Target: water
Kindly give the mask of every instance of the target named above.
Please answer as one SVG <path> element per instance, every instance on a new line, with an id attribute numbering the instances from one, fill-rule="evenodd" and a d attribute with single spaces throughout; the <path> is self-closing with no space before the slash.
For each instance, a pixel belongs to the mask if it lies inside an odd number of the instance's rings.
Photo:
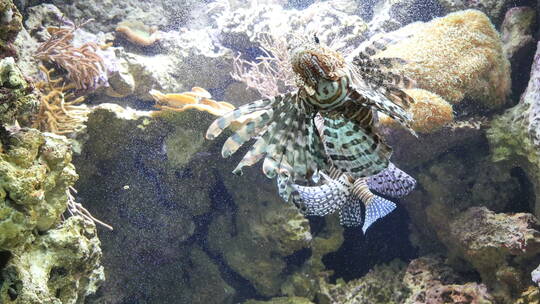
<path id="1" fill-rule="evenodd" d="M 539 163 L 537 127 L 537 2 L 531 1 L 370 0 L 294 1 L 22 1 L 0 0 L 0 223 L 0 303 L 349 303 L 537 303 L 540 299 L 537 270 L 540 263 L 539 210 L 536 197 Z M 256 141 L 268 158 L 253 165 L 242 159 Z M 264 115 L 270 116 L 249 135 L 240 128 Z M 263 99 L 270 103 L 256 111 L 241 106 Z M 279 139 L 275 150 L 261 131 L 267 130 Z M 236 119 L 227 130 L 227 113 L 238 108 Z M 240 176 L 232 173 L 239 163 L 245 165 Z"/>

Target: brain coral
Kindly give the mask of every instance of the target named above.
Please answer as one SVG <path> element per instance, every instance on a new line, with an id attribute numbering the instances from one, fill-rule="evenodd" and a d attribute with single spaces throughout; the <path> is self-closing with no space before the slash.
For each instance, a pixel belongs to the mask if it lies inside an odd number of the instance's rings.
<path id="1" fill-rule="evenodd" d="M 417 81 L 417 87 L 436 93 L 452 104 L 460 102 L 463 98 L 467 97 L 480 101 L 489 106 L 495 107 L 504 103 L 510 90 L 510 65 L 503 52 L 500 36 L 486 15 L 478 10 L 466 10 L 450 14 L 444 17 L 435 19 L 428 23 L 414 23 L 400 30 L 412 36 L 391 46 L 376 56 L 381 57 L 397 57 L 407 60 L 408 64 L 403 65 L 400 69 L 403 74 Z"/>

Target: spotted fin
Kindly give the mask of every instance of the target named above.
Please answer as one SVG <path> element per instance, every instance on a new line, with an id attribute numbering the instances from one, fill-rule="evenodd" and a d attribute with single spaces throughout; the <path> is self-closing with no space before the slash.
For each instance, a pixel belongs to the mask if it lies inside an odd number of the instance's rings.
<path id="1" fill-rule="evenodd" d="M 384 217 L 393 211 L 396 207 L 395 203 L 394 203 L 376 195 L 366 204 L 365 219 L 362 229 L 365 234 L 367 229 L 377 220 Z"/>
<path id="2" fill-rule="evenodd" d="M 360 178 L 376 174 L 385 169 L 388 165 L 392 151 L 390 147 L 383 142 L 378 135 L 374 133 L 370 127 L 363 128 L 357 123 L 339 115 L 331 117 L 324 117 L 324 142 L 326 153 L 331 160 L 333 165 L 354 178 Z"/>
<path id="3" fill-rule="evenodd" d="M 398 168 L 394 164 L 390 163 L 387 169 L 374 176 L 370 176 L 367 181 L 368 187 L 384 195 L 397 198 L 402 197 L 408 194 L 415 188 L 416 184 L 416 180 L 406 173 Z"/>
<path id="4" fill-rule="evenodd" d="M 347 227 L 352 227 L 361 226 L 363 222 L 362 203 L 359 199 L 355 198 L 351 198 L 340 210 L 339 215 L 340 220 L 340 224 Z"/>
<path id="5" fill-rule="evenodd" d="M 345 176 L 342 176 L 342 178 L 334 180 L 329 180 L 324 184 L 320 186 L 314 186 L 310 187 L 306 186 L 294 185 L 293 186 L 297 193 L 297 198 L 294 194 L 292 199 L 298 199 L 294 203 L 299 207 L 305 215 L 323 216 L 334 213 L 334 212 L 342 207 L 350 198 L 349 192 L 351 188 L 351 184 Z"/>

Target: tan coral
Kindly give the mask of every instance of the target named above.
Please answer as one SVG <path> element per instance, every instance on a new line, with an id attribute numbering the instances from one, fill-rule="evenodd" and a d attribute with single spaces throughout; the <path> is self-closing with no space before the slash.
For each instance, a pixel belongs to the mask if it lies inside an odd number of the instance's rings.
<path id="1" fill-rule="evenodd" d="M 236 108 L 232 104 L 225 102 L 212 100 L 209 92 L 202 88 L 198 87 L 193 87 L 191 92 L 162 94 L 164 93 L 156 90 L 152 90 L 148 93 L 155 99 L 156 103 L 155 107 L 162 110 L 168 110 L 180 112 L 190 109 L 194 109 L 207 112 L 213 115 L 220 116 Z"/>
<path id="2" fill-rule="evenodd" d="M 40 70 L 45 74 L 47 80 L 36 83 L 36 86 L 42 94 L 40 101 L 40 109 L 34 120 L 33 127 L 41 130 L 58 134 L 66 134 L 80 131 L 84 129 L 88 114 L 91 110 L 85 105 L 80 105 L 84 101 L 84 97 L 76 97 L 68 90 L 73 89 L 77 86 L 72 83 L 64 86 L 64 80 L 60 78 L 53 79 L 51 75 L 55 69 L 48 70 L 43 66 L 39 66 Z"/>
<path id="3" fill-rule="evenodd" d="M 115 31 L 120 34 L 124 37 L 129 41 L 135 44 L 142 46 L 150 46 L 157 42 L 160 38 L 156 28 L 147 26 L 141 22 L 137 21 L 125 21 L 118 24 Z"/>
<path id="4" fill-rule="evenodd" d="M 452 106 L 437 94 L 421 89 L 406 89 L 405 92 L 416 101 L 412 104 L 409 110 L 414 118 L 411 126 L 416 132 L 423 133 L 429 133 L 434 132 L 453 121 L 453 111 Z M 380 123 L 384 125 L 389 125 L 393 126 L 397 123 L 385 115 L 380 115 Z"/>
<path id="5" fill-rule="evenodd" d="M 479 11 L 473 10 L 460 11 L 424 24 L 420 23 L 412 24 L 401 30 L 413 36 L 391 46 L 386 50 L 376 55 L 376 57 L 400 57 L 409 63 L 398 68 L 405 75 L 417 82 L 417 87 L 436 93 L 451 104 L 455 104 L 467 97 L 480 101 L 489 106 L 495 107 L 504 103 L 510 91 L 510 74 L 509 63 L 503 52 L 500 36 L 486 15 Z"/>

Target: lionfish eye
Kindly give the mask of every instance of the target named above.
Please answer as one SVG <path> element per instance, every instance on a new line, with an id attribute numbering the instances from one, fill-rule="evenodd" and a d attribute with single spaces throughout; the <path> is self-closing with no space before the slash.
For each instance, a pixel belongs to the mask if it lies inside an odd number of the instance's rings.
<path id="1" fill-rule="evenodd" d="M 320 42 L 320 41 L 316 34 L 313 35 L 314 38 L 314 42 L 317 44 L 321 43 Z"/>

